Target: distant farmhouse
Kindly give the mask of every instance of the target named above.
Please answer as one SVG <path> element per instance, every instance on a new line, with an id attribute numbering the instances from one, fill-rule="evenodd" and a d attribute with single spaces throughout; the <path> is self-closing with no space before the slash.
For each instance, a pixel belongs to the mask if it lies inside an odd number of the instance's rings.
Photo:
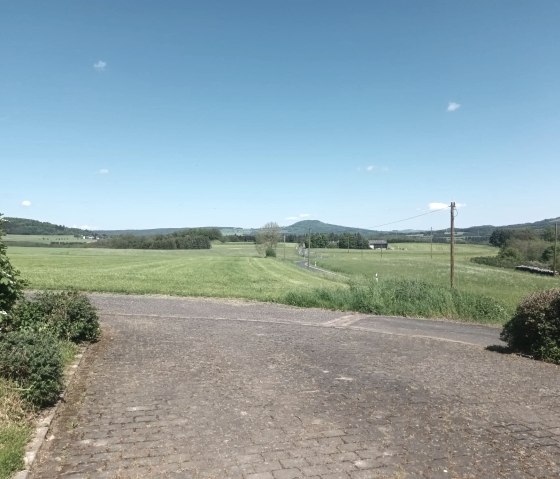
<path id="1" fill-rule="evenodd" d="M 370 250 L 371 249 L 388 249 L 388 241 L 386 240 L 369 240 L 368 242 Z"/>

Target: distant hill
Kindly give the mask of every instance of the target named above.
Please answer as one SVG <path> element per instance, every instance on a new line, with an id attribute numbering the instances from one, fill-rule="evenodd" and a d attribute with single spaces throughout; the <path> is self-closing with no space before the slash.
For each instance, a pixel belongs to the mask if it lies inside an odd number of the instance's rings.
<path id="1" fill-rule="evenodd" d="M 23 218 L 6 217 L 3 226 L 5 234 L 54 235 L 82 235 L 89 236 L 94 234 L 111 236 L 122 235 L 147 236 L 164 235 L 187 229 L 192 227 L 141 229 L 113 230 L 98 230 L 94 232 L 77 228 L 70 228 L 65 226 Z M 300 236 L 306 235 L 311 229 L 311 233 L 329 233 L 342 234 L 347 233 L 354 234 L 359 233 L 364 236 L 372 238 L 389 237 L 416 236 L 428 235 L 429 231 L 403 230 L 380 231 L 330 224 L 315 220 L 303 220 L 288 226 L 281 227 L 282 233 Z M 497 227 L 492 225 L 481 225 L 464 228 L 458 228 L 457 232 L 472 238 L 488 238 Z M 556 220 L 560 222 L 560 218 L 545 219 L 536 222 L 502 226 L 498 228 L 524 229 L 526 228 L 541 231 L 552 226 Z M 255 228 L 217 227 L 207 227 L 220 229 L 223 235 L 255 235 L 259 229 Z M 448 229 L 433 231 L 434 236 L 444 236 L 448 234 Z"/>
<path id="2" fill-rule="evenodd" d="M 42 222 L 35 220 L 22 218 L 8 217 L 4 217 L 3 228 L 4 233 L 18 235 L 75 235 L 88 236 L 93 235 L 92 231 L 75 228 L 71 228 L 61 225 L 57 225 L 47 222 Z"/>
<path id="3" fill-rule="evenodd" d="M 313 233 L 323 233 L 327 234 L 329 233 L 342 234 L 347 233 L 354 234 L 359 233 L 365 236 L 368 236 L 378 232 L 376 231 L 352 227 L 343 226 L 325 223 L 317 220 L 304 220 L 282 228 L 282 232 L 287 234 L 302 235 L 308 234 L 310 230 Z"/>

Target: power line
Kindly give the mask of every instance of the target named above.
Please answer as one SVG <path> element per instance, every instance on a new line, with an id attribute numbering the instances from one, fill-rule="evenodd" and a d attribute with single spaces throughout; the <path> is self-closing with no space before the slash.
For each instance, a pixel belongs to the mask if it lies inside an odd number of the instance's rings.
<path id="1" fill-rule="evenodd" d="M 424 216 L 441 211 L 446 210 L 450 207 L 446 205 L 446 207 L 428 211 L 421 214 L 406 218 L 378 225 L 373 226 L 371 227 L 372 229 L 381 227 L 398 223 L 407 221 Z"/>

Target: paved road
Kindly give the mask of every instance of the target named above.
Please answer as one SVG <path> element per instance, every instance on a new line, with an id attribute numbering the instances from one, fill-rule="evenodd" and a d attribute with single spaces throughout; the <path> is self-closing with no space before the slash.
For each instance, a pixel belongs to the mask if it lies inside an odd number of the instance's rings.
<path id="1" fill-rule="evenodd" d="M 417 321 L 231 301 L 104 295 L 94 295 L 103 320 L 104 339 L 88 350 L 32 471 L 31 478 L 76 477 L 114 478 L 154 477 L 274 479 L 307 478 L 323 479 L 398 478 L 552 478 L 560 476 L 560 367 L 484 350 L 485 346 L 499 344 L 497 329 L 434 321 Z"/>

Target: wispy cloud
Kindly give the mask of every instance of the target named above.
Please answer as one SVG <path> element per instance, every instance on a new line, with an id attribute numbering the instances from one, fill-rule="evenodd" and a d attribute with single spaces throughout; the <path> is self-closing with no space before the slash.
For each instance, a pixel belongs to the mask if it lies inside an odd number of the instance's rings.
<path id="1" fill-rule="evenodd" d="M 31 201 L 27 200 L 25 200 L 21 202 L 21 206 L 26 207 L 30 207 L 31 205 Z"/>
<path id="2" fill-rule="evenodd" d="M 461 107 L 461 104 L 454 102 L 449 102 L 447 107 L 447 111 L 449 112 L 453 112 L 457 110 Z"/>
<path id="3" fill-rule="evenodd" d="M 102 60 L 98 60 L 97 62 L 93 64 L 93 67 L 96 71 L 101 72 L 105 71 L 107 64 L 106 62 Z"/>
<path id="4" fill-rule="evenodd" d="M 429 210 L 438 210 L 448 208 L 450 207 L 450 204 L 443 203 L 439 202 L 431 202 L 433 203 L 429 203 L 428 208 L 429 206 Z M 457 208 L 462 208 L 466 206 L 466 204 L 457 202 L 455 204 L 456 209 Z"/>
<path id="5" fill-rule="evenodd" d="M 312 216 L 311 214 L 305 213 L 298 214 L 300 215 L 287 217 L 284 219 L 289 220 L 301 220 Z"/>
<path id="6" fill-rule="evenodd" d="M 364 167 L 359 167 L 358 166 L 357 171 L 363 171 L 367 173 L 371 173 L 384 172 L 388 171 L 388 168 L 375 165 L 368 165 Z"/>
<path id="7" fill-rule="evenodd" d="M 437 210 L 447 208 L 449 205 L 439 202 L 431 202 L 433 203 L 429 203 L 429 210 Z"/>
<path id="8" fill-rule="evenodd" d="M 102 175 L 106 175 L 109 174 L 109 170 L 105 168 L 103 168 L 98 171 L 98 174 Z"/>

